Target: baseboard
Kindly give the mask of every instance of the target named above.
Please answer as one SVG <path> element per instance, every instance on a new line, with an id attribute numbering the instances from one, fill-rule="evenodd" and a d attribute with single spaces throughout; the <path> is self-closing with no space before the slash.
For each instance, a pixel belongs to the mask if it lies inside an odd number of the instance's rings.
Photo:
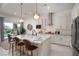
<path id="1" fill-rule="evenodd" d="M 53 44 L 63 46 L 71 48 L 72 47 L 67 45 L 56 43 L 50 43 Z"/>

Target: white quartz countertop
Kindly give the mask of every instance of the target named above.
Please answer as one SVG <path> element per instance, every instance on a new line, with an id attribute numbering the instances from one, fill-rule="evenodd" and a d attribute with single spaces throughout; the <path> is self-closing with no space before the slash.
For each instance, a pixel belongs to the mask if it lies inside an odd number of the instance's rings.
<path id="1" fill-rule="evenodd" d="M 23 34 L 25 35 L 19 35 L 15 37 L 17 37 L 21 39 L 21 40 L 25 39 L 31 41 L 33 43 L 41 44 L 42 43 L 46 40 L 50 38 L 51 36 L 52 35 L 43 34 L 39 34 L 36 36 L 28 34 Z"/>

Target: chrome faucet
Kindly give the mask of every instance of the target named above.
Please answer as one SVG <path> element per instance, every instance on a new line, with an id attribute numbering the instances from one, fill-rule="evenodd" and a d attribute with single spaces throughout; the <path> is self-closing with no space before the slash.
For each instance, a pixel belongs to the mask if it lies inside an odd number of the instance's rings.
<path id="1" fill-rule="evenodd" d="M 32 32 L 32 35 L 36 35 L 37 37 L 37 33 L 34 29 Z"/>

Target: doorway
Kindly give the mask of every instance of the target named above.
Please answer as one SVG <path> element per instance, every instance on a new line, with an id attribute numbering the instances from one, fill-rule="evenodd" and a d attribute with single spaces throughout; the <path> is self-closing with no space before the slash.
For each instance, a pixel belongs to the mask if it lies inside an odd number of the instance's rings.
<path id="1" fill-rule="evenodd" d="M 7 50 L 9 49 L 9 45 L 8 41 L 9 43 L 8 34 L 11 34 L 12 36 L 13 27 L 13 23 L 7 22 L 3 22 L 3 26 L 4 30 L 3 28 L 4 33 L 3 31 L 4 37 L 4 38 L 2 42 L 1 43 L 2 49 L 3 47 L 6 51 Z"/>
<path id="2" fill-rule="evenodd" d="M 8 40 L 8 34 L 11 34 L 12 36 L 13 32 L 13 23 L 4 22 L 4 40 Z"/>

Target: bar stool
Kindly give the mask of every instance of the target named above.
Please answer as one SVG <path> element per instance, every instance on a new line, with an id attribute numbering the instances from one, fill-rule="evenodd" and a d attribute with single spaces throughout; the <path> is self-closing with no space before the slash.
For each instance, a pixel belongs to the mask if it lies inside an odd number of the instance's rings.
<path id="1" fill-rule="evenodd" d="M 20 57 L 22 54 L 22 52 L 24 56 L 24 42 L 19 42 L 18 45 L 20 48 Z"/>
<path id="2" fill-rule="evenodd" d="M 20 42 L 20 39 L 18 37 L 14 37 L 13 40 L 15 43 L 15 50 L 17 50 L 18 42 Z"/>
<path id="3" fill-rule="evenodd" d="M 25 51 L 28 56 L 28 49 L 31 44 L 31 42 L 25 39 L 23 40 L 25 47 Z"/>
<path id="4" fill-rule="evenodd" d="M 19 50 L 17 50 L 18 44 L 20 41 L 21 40 L 17 37 L 13 37 L 12 40 L 14 43 L 13 49 L 14 48 L 16 49 L 12 52 L 14 53 L 15 52 Z"/>
<path id="5" fill-rule="evenodd" d="M 24 42 L 27 53 L 28 56 L 28 51 L 32 52 L 31 53 L 31 56 L 33 56 L 33 50 L 37 49 L 38 47 L 30 44 L 32 43 L 28 40 L 25 39 L 23 40 Z"/>
<path id="6" fill-rule="evenodd" d="M 15 40 L 15 44 L 16 46 L 19 41 L 20 43 L 20 39 L 18 37 L 14 37 L 13 40 L 14 42 Z"/>
<path id="7" fill-rule="evenodd" d="M 18 38 L 15 37 L 11 39 L 9 43 L 9 54 L 11 49 L 12 50 L 11 53 L 12 51 L 12 56 L 14 56 L 14 52 L 15 42 L 14 40 Z"/>
<path id="8" fill-rule="evenodd" d="M 32 45 L 28 48 L 28 52 L 29 50 L 31 52 L 31 56 L 33 56 L 33 50 L 37 49 L 39 47 Z"/>
<path id="9" fill-rule="evenodd" d="M 12 49 L 12 56 L 14 56 L 14 43 L 15 42 L 11 41 L 9 43 L 9 54 L 10 52 L 11 47 Z"/>

